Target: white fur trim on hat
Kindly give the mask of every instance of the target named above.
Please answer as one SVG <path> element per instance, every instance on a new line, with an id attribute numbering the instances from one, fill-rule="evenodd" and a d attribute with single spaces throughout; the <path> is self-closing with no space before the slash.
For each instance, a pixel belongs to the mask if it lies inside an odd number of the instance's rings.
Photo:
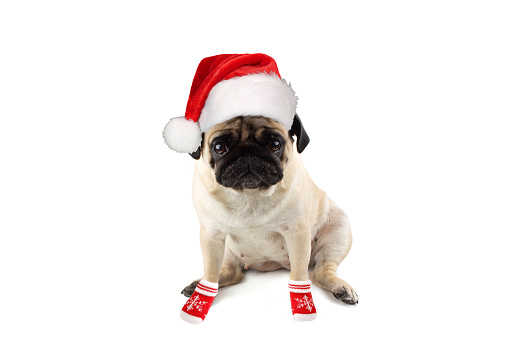
<path id="1" fill-rule="evenodd" d="M 295 93 L 289 84 L 283 79 L 274 74 L 258 73 L 224 80 L 215 85 L 210 92 L 203 108 L 198 122 L 200 126 L 201 131 L 205 132 L 213 126 L 217 124 L 228 120 L 237 116 L 258 115 L 270 118 L 282 124 L 290 131 L 296 110 L 297 100 Z"/>
<path id="2" fill-rule="evenodd" d="M 188 120 L 184 117 L 177 117 L 170 120 L 165 127 L 163 133 L 163 138 L 168 146 L 175 151 L 183 153 L 192 153 L 196 151 L 201 144 L 202 133 L 198 124 L 192 120 Z"/>

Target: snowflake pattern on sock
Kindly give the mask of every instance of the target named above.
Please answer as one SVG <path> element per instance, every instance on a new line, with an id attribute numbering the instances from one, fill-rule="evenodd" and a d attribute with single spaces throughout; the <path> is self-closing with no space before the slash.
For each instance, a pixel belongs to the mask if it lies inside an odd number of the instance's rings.
<path id="1" fill-rule="evenodd" d="M 184 306 L 184 308 L 185 306 L 187 311 L 191 311 L 191 310 L 195 309 L 199 312 L 203 312 L 203 306 L 207 304 L 208 304 L 208 302 L 200 300 L 200 296 L 201 295 L 197 294 L 193 297 L 192 295 Z"/>
<path id="2" fill-rule="evenodd" d="M 312 297 L 307 295 L 305 295 L 301 298 L 294 298 L 294 299 L 296 302 L 297 309 L 304 308 L 311 312 L 315 306 Z"/>

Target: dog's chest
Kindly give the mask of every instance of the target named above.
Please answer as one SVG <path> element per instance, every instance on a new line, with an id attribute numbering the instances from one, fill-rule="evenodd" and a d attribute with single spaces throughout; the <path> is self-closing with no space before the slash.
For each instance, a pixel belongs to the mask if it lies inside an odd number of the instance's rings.
<path id="1" fill-rule="evenodd" d="M 252 194 L 241 194 L 235 196 L 231 195 L 214 206 L 221 211 L 216 215 L 220 217 L 213 223 L 217 233 L 227 235 L 226 246 L 237 258 L 247 266 L 262 271 L 269 271 L 284 267 L 289 268 L 289 258 L 284 235 L 298 225 L 298 221 L 301 213 L 295 206 L 289 207 L 285 200 L 274 195 L 270 197 L 262 197 Z"/>
<path id="2" fill-rule="evenodd" d="M 289 259 L 285 241 L 283 236 L 269 227 L 257 227 L 255 228 L 238 229 L 230 233 L 227 239 L 227 247 L 237 258 L 247 266 L 262 271 L 271 271 L 283 267 L 289 267 Z"/>

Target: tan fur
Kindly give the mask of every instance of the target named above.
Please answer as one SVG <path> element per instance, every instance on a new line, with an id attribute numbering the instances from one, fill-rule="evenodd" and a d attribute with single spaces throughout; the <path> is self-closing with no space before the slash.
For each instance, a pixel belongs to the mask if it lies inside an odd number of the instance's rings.
<path id="1" fill-rule="evenodd" d="M 349 222 L 344 212 L 335 205 L 323 191 L 316 187 L 308 175 L 287 131 L 282 125 L 269 119 L 261 117 L 244 117 L 231 120 L 213 127 L 204 136 L 201 158 L 196 162 L 193 184 L 193 200 L 201 226 L 200 236 L 204 262 L 204 279 L 211 282 L 219 282 L 220 287 L 237 283 L 242 280 L 243 269 L 251 268 L 262 271 L 270 271 L 283 267 L 290 270 L 290 280 L 302 281 L 308 279 L 308 268 L 311 264 L 316 266 L 310 277 L 315 284 L 334 292 L 335 296 L 348 303 L 356 303 L 358 299 L 350 285 L 335 275 L 337 267 L 349 252 L 352 240 Z M 227 130 L 240 134 L 241 141 L 248 137 L 250 133 L 258 133 L 267 128 L 279 130 L 287 139 L 281 163 L 284 170 L 283 180 L 268 189 L 252 189 L 236 190 L 219 185 L 216 181 L 214 169 L 210 165 L 211 158 L 209 144 L 214 137 Z"/>

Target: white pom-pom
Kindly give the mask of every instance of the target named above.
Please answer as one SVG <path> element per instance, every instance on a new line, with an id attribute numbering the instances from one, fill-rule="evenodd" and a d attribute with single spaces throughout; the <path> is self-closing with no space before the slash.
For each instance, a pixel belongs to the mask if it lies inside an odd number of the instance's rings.
<path id="1" fill-rule="evenodd" d="M 167 145 L 176 152 L 185 153 L 192 153 L 196 151 L 201 144 L 202 133 L 198 124 L 192 120 L 188 120 L 184 117 L 178 117 L 171 119 L 165 127 L 163 133 L 163 137 Z"/>

